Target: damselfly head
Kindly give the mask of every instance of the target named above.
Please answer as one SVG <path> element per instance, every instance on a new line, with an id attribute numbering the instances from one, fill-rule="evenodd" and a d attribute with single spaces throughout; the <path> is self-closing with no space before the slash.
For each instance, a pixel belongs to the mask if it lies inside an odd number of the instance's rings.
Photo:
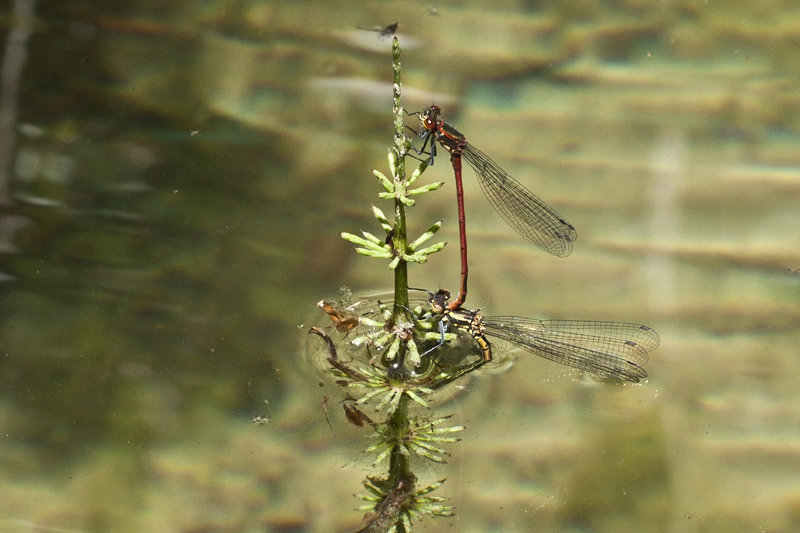
<path id="1" fill-rule="evenodd" d="M 437 128 L 440 121 L 441 109 L 436 105 L 431 105 L 429 108 L 420 114 L 420 120 L 423 126 L 427 130 L 433 130 Z"/>
<path id="2" fill-rule="evenodd" d="M 450 297 L 450 292 L 446 289 L 439 289 L 436 294 L 431 295 L 430 304 L 431 308 L 434 313 L 443 313 L 447 307 L 447 302 Z"/>

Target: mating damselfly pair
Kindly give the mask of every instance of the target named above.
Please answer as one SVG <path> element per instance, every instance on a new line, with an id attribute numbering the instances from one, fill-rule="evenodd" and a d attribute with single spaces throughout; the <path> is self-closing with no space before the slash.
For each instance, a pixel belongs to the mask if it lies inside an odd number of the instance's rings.
<path id="1" fill-rule="evenodd" d="M 395 368 L 404 368 L 407 361 L 394 358 L 398 346 L 413 337 L 414 321 L 423 322 L 431 318 L 437 323 L 439 341 L 421 353 L 413 343 L 410 355 L 412 367 L 437 363 L 434 352 L 444 346 L 456 331 L 466 335 L 474 341 L 481 358 L 457 370 L 449 370 L 448 382 L 475 369 L 492 360 L 493 354 L 489 337 L 501 339 L 538 356 L 601 377 L 636 383 L 648 376 L 643 367 L 648 360 L 648 353 L 659 345 L 659 337 L 651 327 L 636 323 L 576 320 L 544 320 L 511 316 L 488 317 L 466 307 L 468 272 L 466 224 L 463 194 L 461 159 L 465 159 L 475 171 L 482 190 L 496 211 L 522 236 L 541 249 L 557 257 L 565 257 L 571 254 L 577 235 L 575 228 L 545 202 L 508 174 L 490 158 L 467 142 L 465 136 L 442 119 L 442 110 L 433 105 L 423 111 L 411 114 L 419 118 L 423 143 L 417 154 L 426 155 L 428 164 L 434 163 L 437 143 L 449 153 L 455 176 L 459 228 L 461 275 L 458 294 L 451 302 L 448 290 L 442 289 L 435 293 L 429 291 L 427 317 L 417 316 L 401 327 L 396 323 L 382 322 L 384 330 L 370 339 L 371 346 L 379 351 L 385 348 L 380 340 L 392 339 L 393 347 L 386 348 L 389 357 L 381 359 L 390 372 Z M 320 302 L 340 332 L 372 320 L 352 310 Z M 429 341 L 437 333 L 427 332 Z M 379 330 L 377 321 L 372 327 Z"/>

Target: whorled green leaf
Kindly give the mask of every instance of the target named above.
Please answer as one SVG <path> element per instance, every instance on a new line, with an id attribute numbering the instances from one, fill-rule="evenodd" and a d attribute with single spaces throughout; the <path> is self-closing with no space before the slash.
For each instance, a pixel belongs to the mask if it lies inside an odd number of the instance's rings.
<path id="1" fill-rule="evenodd" d="M 429 165 L 428 161 L 422 160 L 420 164 L 414 171 L 407 181 L 407 186 L 411 186 L 421 175 L 425 171 Z"/>
<path id="2" fill-rule="evenodd" d="M 392 200 L 396 199 L 402 202 L 405 206 L 409 207 L 413 207 L 415 204 L 415 200 L 411 199 L 406 195 L 401 193 L 378 193 L 379 198 L 383 199 Z"/>
<path id="3" fill-rule="evenodd" d="M 376 177 L 387 192 L 388 193 L 394 194 L 394 185 L 392 181 L 387 178 L 384 174 L 377 170 L 373 168 L 373 175 Z"/>
<path id="4" fill-rule="evenodd" d="M 433 446 L 415 441 L 408 444 L 415 453 L 432 461 L 441 464 L 445 464 L 446 460 L 440 455 L 449 455 L 445 451 Z"/>
<path id="5" fill-rule="evenodd" d="M 414 391 L 408 388 L 405 392 L 411 399 L 420 405 L 426 408 L 430 408 L 427 402 L 419 395 Z M 418 389 L 421 393 L 423 391 L 428 391 L 433 392 L 429 390 L 431 389 L 426 389 L 422 387 Z"/>
<path id="6" fill-rule="evenodd" d="M 363 248 L 355 248 L 355 251 L 359 254 L 364 256 L 377 258 L 384 259 L 388 259 L 392 257 L 392 253 L 380 252 L 376 252 L 376 251 Z"/>
<path id="7" fill-rule="evenodd" d="M 427 260 L 428 256 L 441 250 L 446 246 L 446 242 L 440 242 L 435 244 L 411 254 L 402 254 L 402 258 L 408 262 L 425 263 Z"/>
<path id="8" fill-rule="evenodd" d="M 393 361 L 399 351 L 401 343 L 401 340 L 399 336 L 395 335 L 390 346 L 384 354 L 384 358 L 389 361 Z"/>
<path id="9" fill-rule="evenodd" d="M 409 339 L 406 344 L 408 352 L 407 355 L 407 359 L 410 365 L 414 367 L 418 367 L 421 362 L 421 358 L 418 347 L 416 343 L 413 339 Z"/>
<path id="10" fill-rule="evenodd" d="M 362 231 L 364 238 L 347 232 L 340 233 L 341 238 L 355 244 L 377 252 L 391 252 L 391 247 L 370 233 Z"/>
<path id="11" fill-rule="evenodd" d="M 408 249 L 413 252 L 415 251 L 417 247 L 430 239 L 442 226 L 444 220 L 439 220 L 434 224 L 424 233 L 418 238 L 414 241 L 408 245 Z"/>
<path id="12" fill-rule="evenodd" d="M 423 194 L 432 191 L 440 189 L 444 184 L 444 182 L 436 182 L 424 186 L 406 191 L 406 196 L 413 196 Z"/>
<path id="13" fill-rule="evenodd" d="M 390 170 L 392 176 L 397 176 L 397 158 L 394 150 L 390 148 L 388 151 L 388 162 Z"/>
<path id="14" fill-rule="evenodd" d="M 428 261 L 428 256 L 432 254 L 437 252 L 445 247 L 446 243 L 441 242 L 415 253 L 411 254 L 401 254 L 402 259 L 408 262 L 420 263 L 424 263 Z"/>

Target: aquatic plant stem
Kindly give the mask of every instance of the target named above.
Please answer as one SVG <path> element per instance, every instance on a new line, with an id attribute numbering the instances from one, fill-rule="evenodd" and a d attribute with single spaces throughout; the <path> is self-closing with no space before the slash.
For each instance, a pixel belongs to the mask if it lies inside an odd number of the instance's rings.
<path id="1" fill-rule="evenodd" d="M 439 189 L 443 182 L 411 187 L 429 165 L 423 160 L 407 178 L 405 160 L 413 146 L 405 134 L 404 113 L 401 100 L 400 51 L 398 40 L 393 39 L 393 89 L 394 143 L 388 155 L 391 178 L 376 169 L 372 171 L 385 191 L 378 194 L 379 199 L 394 201 L 394 221 L 374 205 L 372 211 L 386 237 L 380 237 L 362 229 L 361 236 L 346 232 L 341 233 L 342 238 L 356 245 L 355 251 L 364 256 L 389 260 L 389 269 L 394 272 L 394 295 L 392 308 L 379 302 L 377 314 L 359 301 L 347 307 L 324 301 L 318 304 L 330 317 L 337 331 L 344 334 L 356 329 L 361 333 L 347 342 L 347 347 L 361 347 L 359 357 L 369 356 L 369 361 L 360 364 L 349 358 L 339 359 L 335 344 L 318 328 L 311 331 L 328 340 L 329 352 L 327 359 L 339 385 L 367 389 L 359 398 L 347 397 L 355 404 L 344 407 L 349 420 L 360 427 L 366 421 L 375 430 L 377 442 L 365 451 L 376 452 L 375 466 L 389 459 L 388 472 L 378 477 L 368 476 L 364 484 L 367 493 L 358 497 L 369 503 L 361 508 L 369 511 L 364 518 L 366 524 L 358 533 L 410 533 L 412 519 L 423 515 L 452 516 L 452 508 L 439 504 L 445 499 L 428 495 L 442 484 L 441 480 L 421 489 L 416 489 L 417 479 L 412 470 L 411 457 L 416 455 L 443 464 L 442 456 L 447 453 L 436 444 L 456 441 L 449 432 L 460 431 L 461 427 L 441 428 L 437 425 L 446 418 L 431 420 L 413 415 L 414 404 L 429 408 L 423 397 L 434 392 L 427 384 L 441 379 L 440 372 L 423 359 L 417 342 L 440 339 L 426 319 L 430 314 L 410 308 L 408 281 L 408 263 L 425 263 L 429 255 L 442 250 L 446 243 L 440 242 L 422 247 L 442 226 L 443 220 L 437 221 L 417 238 L 409 241 L 406 208 L 416 205 L 412 197 Z M 373 411 L 386 413 L 386 419 L 375 423 L 357 407 L 377 400 Z"/>
<path id="2" fill-rule="evenodd" d="M 400 47 L 396 35 L 393 40 L 393 106 L 394 124 L 395 128 L 393 154 L 395 162 L 393 179 L 396 191 L 403 191 L 403 196 L 406 189 L 405 154 L 407 150 L 407 142 L 404 130 L 404 113 L 401 98 L 402 85 L 401 80 Z M 406 316 L 409 303 L 408 294 L 408 263 L 401 258 L 394 272 L 395 283 L 394 292 L 394 306 L 393 315 L 395 319 Z M 400 194 L 394 198 L 395 210 L 395 217 L 394 234 L 392 238 L 393 248 L 398 251 L 407 251 L 407 238 L 405 204 L 401 201 Z"/>
<path id="3" fill-rule="evenodd" d="M 408 414 L 409 396 L 403 394 L 396 409 L 388 422 L 395 441 L 390 456 L 389 482 L 391 487 L 404 486 L 407 492 L 413 492 L 416 478 L 411 470 L 410 458 L 408 452 L 402 444 L 410 431 L 410 423 Z M 405 156 L 407 149 L 407 142 L 404 130 L 404 114 L 401 98 L 402 85 L 401 80 L 400 47 L 396 36 L 393 40 L 393 110 L 395 131 L 393 152 L 395 163 L 393 180 L 397 191 L 406 189 Z M 396 320 L 407 317 L 409 305 L 408 292 L 408 263 L 402 258 L 394 271 L 394 301 L 393 318 Z M 398 196 L 394 199 L 395 209 L 395 220 L 393 240 L 394 249 L 406 251 L 407 239 L 405 205 Z M 399 531 L 406 531 L 401 520 L 396 525 Z"/>
<path id="4" fill-rule="evenodd" d="M 410 421 L 408 415 L 408 407 L 409 397 L 404 394 L 401 398 L 397 408 L 388 421 L 389 428 L 396 442 L 395 443 L 391 452 L 390 457 L 389 482 L 391 487 L 397 487 L 402 483 L 408 492 L 412 492 L 414 487 L 415 477 L 411 471 L 410 459 L 410 455 L 402 444 L 408 437 L 410 430 Z"/>

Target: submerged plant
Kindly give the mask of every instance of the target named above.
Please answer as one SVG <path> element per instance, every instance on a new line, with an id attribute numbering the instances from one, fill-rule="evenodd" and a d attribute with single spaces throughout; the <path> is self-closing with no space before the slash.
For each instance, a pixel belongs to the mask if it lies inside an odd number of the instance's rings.
<path id="1" fill-rule="evenodd" d="M 444 332 L 440 325 L 442 316 L 422 305 L 412 306 L 409 299 L 408 263 L 425 263 L 428 257 L 444 248 L 444 242 L 424 246 L 442 226 L 442 220 L 437 221 L 416 239 L 408 240 L 406 209 L 415 205 L 414 197 L 439 189 L 442 182 L 411 188 L 429 165 L 424 161 L 406 178 L 406 156 L 413 147 L 404 132 L 398 40 L 393 42 L 395 138 L 388 156 L 390 175 L 372 171 L 384 190 L 378 197 L 394 201 L 394 217 L 391 221 L 380 208 L 373 206 L 372 213 L 384 232 L 381 237 L 364 230 L 360 235 L 341 233 L 342 238 L 356 245 L 355 252 L 365 256 L 387 260 L 394 275 L 394 292 L 390 302 L 350 301 L 337 302 L 321 301 L 318 305 L 331 319 L 334 328 L 330 335 L 317 327 L 310 331 L 325 340 L 325 370 L 345 392 L 344 410 L 348 420 L 358 426 L 370 427 L 373 432 L 372 443 L 365 451 L 374 455 L 373 466 L 389 463 L 387 471 L 381 475 L 368 477 L 364 482 L 365 493 L 357 495 L 365 503 L 359 509 L 365 512 L 362 532 L 411 532 L 411 519 L 425 516 L 453 516 L 452 508 L 443 504 L 444 499 L 431 494 L 445 482 L 442 478 L 420 489 L 412 469 L 412 459 L 443 463 L 448 454 L 444 446 L 459 439 L 453 435 L 465 428 L 447 425 L 449 416 L 432 418 L 428 401 L 438 388 L 469 371 L 482 355 L 471 335 L 466 332 Z"/>

